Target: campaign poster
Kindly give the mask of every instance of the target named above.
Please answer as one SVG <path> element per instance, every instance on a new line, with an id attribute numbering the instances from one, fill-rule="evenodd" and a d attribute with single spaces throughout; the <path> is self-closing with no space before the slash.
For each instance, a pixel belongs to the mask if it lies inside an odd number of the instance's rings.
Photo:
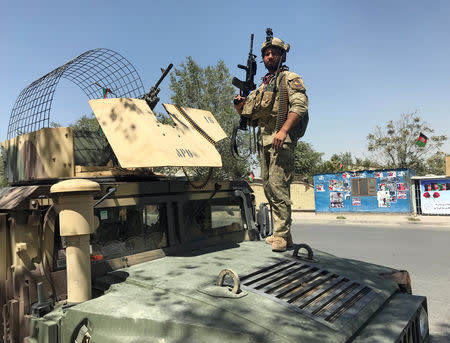
<path id="1" fill-rule="evenodd" d="M 397 201 L 397 192 L 395 191 L 389 191 L 389 202 L 392 203 L 396 203 Z"/>
<path id="2" fill-rule="evenodd" d="M 397 191 L 406 191 L 407 189 L 407 187 L 405 183 L 397 183 Z"/>
<path id="3" fill-rule="evenodd" d="M 383 177 L 383 172 L 381 171 L 377 171 L 379 172 L 375 172 L 375 177 L 378 178 L 383 178 L 384 176 Z"/>
<path id="4" fill-rule="evenodd" d="M 320 184 L 321 185 L 316 185 L 316 191 L 319 192 L 325 192 L 324 185 Z"/>
<path id="5" fill-rule="evenodd" d="M 407 199 L 407 192 L 405 191 L 397 191 L 397 199 Z"/>
<path id="6" fill-rule="evenodd" d="M 333 208 L 343 208 L 343 193 L 341 192 L 330 192 L 330 207 Z"/>
<path id="7" fill-rule="evenodd" d="M 343 191 L 348 192 L 352 191 L 351 190 L 351 184 L 349 179 L 347 179 L 343 181 Z"/>
<path id="8" fill-rule="evenodd" d="M 329 180 L 329 191 L 343 191 L 344 189 L 343 185 L 343 181 L 342 180 L 338 180 L 332 179 L 333 180 Z"/>
<path id="9" fill-rule="evenodd" d="M 378 185 L 378 190 L 381 191 L 396 191 L 398 188 L 398 183 L 388 178 L 383 178 L 385 179 L 381 179 L 379 184 Z"/>
<path id="10" fill-rule="evenodd" d="M 380 190 L 382 191 L 378 191 L 377 194 L 378 207 L 382 208 L 386 207 L 384 208 L 390 207 L 390 198 L 391 200 L 390 192 L 388 191 Z"/>
<path id="11" fill-rule="evenodd" d="M 359 198 L 352 198 L 352 205 L 355 206 L 360 206 L 361 204 L 361 199 Z"/>
<path id="12" fill-rule="evenodd" d="M 450 179 L 436 179 L 432 180 L 421 180 L 420 184 L 421 196 L 421 206 L 423 214 L 450 214 Z"/>

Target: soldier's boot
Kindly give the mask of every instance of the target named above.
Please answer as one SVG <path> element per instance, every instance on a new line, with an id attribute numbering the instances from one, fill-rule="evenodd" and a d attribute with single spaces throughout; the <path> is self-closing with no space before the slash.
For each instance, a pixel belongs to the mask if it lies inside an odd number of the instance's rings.
<path id="1" fill-rule="evenodd" d="M 287 247 L 287 241 L 285 238 L 276 236 L 273 239 L 272 247 L 272 251 L 277 252 L 282 252 L 286 251 Z"/>
<path id="2" fill-rule="evenodd" d="M 287 248 L 293 247 L 293 242 L 291 234 L 289 233 L 286 240 L 287 240 Z M 272 245 L 274 240 L 274 237 L 276 237 L 272 235 L 265 238 L 265 242 L 270 245 Z"/>

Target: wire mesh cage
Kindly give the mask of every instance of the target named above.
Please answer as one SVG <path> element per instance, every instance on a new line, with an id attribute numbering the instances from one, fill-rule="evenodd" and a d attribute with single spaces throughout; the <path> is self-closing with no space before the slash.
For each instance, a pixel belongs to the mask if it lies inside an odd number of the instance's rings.
<path id="1" fill-rule="evenodd" d="M 141 98 L 145 91 L 140 77 L 132 64 L 125 58 L 112 50 L 101 48 L 90 50 L 84 53 L 33 82 L 22 90 L 14 105 L 10 117 L 7 136 L 9 140 L 18 135 L 35 131 L 50 126 L 50 114 L 54 94 L 59 81 L 63 78 L 71 81 L 80 87 L 89 99 L 94 99 L 102 96 L 102 90 L 105 97 L 120 97 Z"/>

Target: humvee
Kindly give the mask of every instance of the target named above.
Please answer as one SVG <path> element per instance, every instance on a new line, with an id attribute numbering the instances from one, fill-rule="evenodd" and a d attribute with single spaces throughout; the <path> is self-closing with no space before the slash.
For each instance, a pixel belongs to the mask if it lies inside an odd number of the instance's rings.
<path id="1" fill-rule="evenodd" d="M 209 181 L 198 184 L 185 178 L 173 178 L 151 172 L 147 167 L 168 166 L 220 167 L 220 158 L 213 144 L 224 135 L 211 112 L 165 104 L 176 126 L 159 124 L 140 89 L 128 95 L 117 80 L 130 80 L 130 72 L 124 77 L 120 72 L 135 69 L 111 50 L 98 49 L 87 52 L 31 84 L 21 93 L 12 113 L 7 140 L 2 145 L 6 176 L 11 186 L 0 189 L 0 337 L 6 342 L 259 342 L 425 342 L 429 339 L 426 297 L 411 295 L 411 282 L 407 271 L 337 257 L 315 249 L 301 242 L 285 253 L 274 253 L 262 239 L 271 232 L 269 212 L 263 205 L 256 214 L 254 193 L 245 181 Z M 100 139 L 93 133 L 81 135 L 69 127 L 50 128 L 45 116 L 49 106 L 36 117 L 36 110 L 50 98 L 60 77 L 65 77 L 80 85 L 91 99 L 90 103 L 107 139 Z M 95 99 L 95 83 L 107 86 L 114 98 Z M 128 68 L 115 68 L 104 79 L 100 74 L 106 68 L 97 68 L 102 63 L 113 65 L 124 62 Z"/>

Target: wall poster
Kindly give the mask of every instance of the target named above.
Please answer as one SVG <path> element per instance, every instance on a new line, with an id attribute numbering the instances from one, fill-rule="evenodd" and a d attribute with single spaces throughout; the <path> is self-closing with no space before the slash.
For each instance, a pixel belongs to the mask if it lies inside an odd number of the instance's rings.
<path id="1" fill-rule="evenodd" d="M 361 199 L 359 198 L 352 198 L 352 205 L 355 206 L 360 206 L 361 204 Z"/>
<path id="2" fill-rule="evenodd" d="M 406 191 L 408 190 L 407 185 L 406 183 L 397 183 L 397 191 Z"/>
<path id="3" fill-rule="evenodd" d="M 330 192 L 330 207 L 333 208 L 342 208 L 344 207 L 343 202 L 343 192 Z"/>
<path id="4" fill-rule="evenodd" d="M 332 191 L 344 191 L 343 180 L 339 180 L 331 179 L 333 180 L 329 180 L 329 190 Z"/>
<path id="5" fill-rule="evenodd" d="M 389 191 L 381 190 L 377 192 L 377 195 L 378 207 L 390 207 L 390 200 L 391 198 L 390 193 Z"/>
<path id="6" fill-rule="evenodd" d="M 421 199 L 421 203 L 422 213 L 427 214 L 450 214 L 450 179 L 436 179 L 432 180 L 420 180 Z"/>
<path id="7" fill-rule="evenodd" d="M 407 192 L 405 191 L 398 191 L 397 194 L 397 199 L 407 199 Z"/>

